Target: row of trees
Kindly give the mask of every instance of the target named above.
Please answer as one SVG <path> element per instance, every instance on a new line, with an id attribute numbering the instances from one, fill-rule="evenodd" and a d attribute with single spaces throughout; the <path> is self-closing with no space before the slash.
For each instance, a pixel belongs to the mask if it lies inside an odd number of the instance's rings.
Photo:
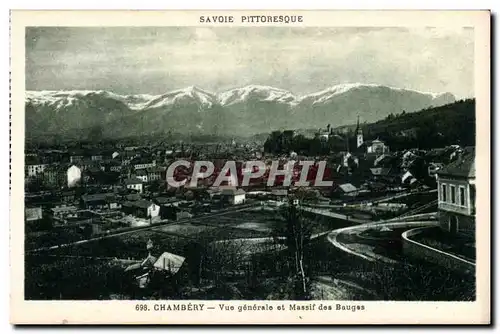
<path id="1" fill-rule="evenodd" d="M 333 151 L 334 152 L 342 151 L 346 150 L 347 146 L 354 147 L 356 139 L 352 131 L 345 134 L 338 133 L 331 136 L 328 140 L 322 139 L 318 137 L 308 138 L 301 134 L 295 135 L 294 136 L 293 131 L 273 131 L 264 143 L 264 151 L 275 154 L 287 154 L 293 151 L 299 154 L 310 155 L 326 155 Z"/>

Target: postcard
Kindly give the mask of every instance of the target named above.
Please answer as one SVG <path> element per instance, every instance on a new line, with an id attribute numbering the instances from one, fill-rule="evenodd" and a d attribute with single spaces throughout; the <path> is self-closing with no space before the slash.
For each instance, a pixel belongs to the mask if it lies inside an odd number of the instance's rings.
<path id="1" fill-rule="evenodd" d="M 490 324 L 490 11 L 231 11 L 18 11 L 11 12 L 11 196 L 10 229 L 11 324 Z"/>

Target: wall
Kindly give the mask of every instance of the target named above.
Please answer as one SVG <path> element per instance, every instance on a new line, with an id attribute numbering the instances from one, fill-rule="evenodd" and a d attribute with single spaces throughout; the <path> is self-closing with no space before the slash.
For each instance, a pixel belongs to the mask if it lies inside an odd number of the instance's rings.
<path id="1" fill-rule="evenodd" d="M 157 204 L 152 204 L 148 209 L 148 215 L 152 218 L 157 217 L 159 215 L 160 211 L 160 206 L 156 205 Z"/>
<path id="2" fill-rule="evenodd" d="M 407 231 L 402 234 L 403 249 L 403 253 L 408 256 L 417 258 L 443 266 L 451 270 L 457 271 L 475 273 L 475 263 L 465 260 L 453 255 L 428 246 L 417 242 L 411 239 L 411 237 L 420 233 L 426 228 L 418 228 Z"/>
<path id="3" fill-rule="evenodd" d="M 446 230 L 444 231 L 449 231 L 449 224 L 450 218 L 456 217 L 458 220 L 458 233 L 475 236 L 475 217 L 471 216 L 467 216 L 443 210 L 439 210 L 439 221 L 441 229 Z"/>
<path id="4" fill-rule="evenodd" d="M 232 204 L 240 204 L 245 202 L 245 195 L 243 194 L 241 195 L 235 195 L 234 198 L 234 203 Z"/>

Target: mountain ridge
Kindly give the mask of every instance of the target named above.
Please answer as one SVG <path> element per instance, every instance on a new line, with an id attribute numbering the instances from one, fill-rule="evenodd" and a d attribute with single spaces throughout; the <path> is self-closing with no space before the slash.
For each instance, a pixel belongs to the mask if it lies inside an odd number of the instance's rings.
<path id="1" fill-rule="evenodd" d="M 339 126 L 354 121 L 358 115 L 365 121 L 374 121 L 384 118 L 390 113 L 413 112 L 431 106 L 438 106 L 455 101 L 455 97 L 450 93 L 428 93 L 374 84 L 351 83 L 331 86 L 319 92 L 298 96 L 285 89 L 261 85 L 250 85 L 215 93 L 195 86 L 169 91 L 163 94 L 135 94 L 123 95 L 103 90 L 27 91 L 25 100 L 27 124 L 26 128 L 28 136 L 39 136 L 53 132 L 65 136 L 73 132 L 83 134 L 93 127 L 110 127 L 113 131 L 104 134 L 120 137 L 132 133 L 162 133 L 174 129 L 194 133 L 226 134 L 235 132 L 247 135 L 284 128 L 294 128 L 306 126 L 317 127 L 332 123 Z"/>

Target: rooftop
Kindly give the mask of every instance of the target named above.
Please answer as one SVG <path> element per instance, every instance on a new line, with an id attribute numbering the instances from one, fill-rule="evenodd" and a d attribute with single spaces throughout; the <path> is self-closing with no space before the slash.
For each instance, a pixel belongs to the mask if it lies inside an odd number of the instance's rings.
<path id="1" fill-rule="evenodd" d="M 125 197 L 126 200 L 129 201 L 136 201 L 141 199 L 141 198 L 140 194 L 127 194 Z"/>
<path id="2" fill-rule="evenodd" d="M 167 252 L 164 252 L 157 260 L 154 264 L 154 267 L 161 270 L 165 270 L 170 272 L 172 274 L 176 274 L 179 270 L 183 264 L 185 260 L 185 258 L 181 256 Z"/>
<path id="3" fill-rule="evenodd" d="M 146 200 L 140 200 L 133 202 L 133 205 L 140 208 L 147 208 L 154 204 L 150 201 Z"/>
<path id="4" fill-rule="evenodd" d="M 357 190 L 357 188 L 353 185 L 350 183 L 345 183 L 347 184 L 343 184 L 339 185 L 339 187 L 342 191 L 347 193 L 348 192 L 353 192 Z"/>
<path id="5" fill-rule="evenodd" d="M 100 193 L 96 194 L 86 194 L 82 195 L 82 199 L 84 202 L 95 201 L 114 201 L 115 199 L 115 194 L 113 193 Z"/>
<path id="6" fill-rule="evenodd" d="M 226 189 L 222 189 L 222 195 L 241 195 L 245 194 L 245 191 L 242 189 L 228 188 L 224 188 Z"/>
<path id="7" fill-rule="evenodd" d="M 136 184 L 141 184 L 143 183 L 140 179 L 136 178 L 129 178 L 131 179 L 127 179 L 123 182 L 127 185 Z"/>
<path id="8" fill-rule="evenodd" d="M 462 177 L 475 178 L 475 147 L 469 147 L 465 148 L 463 152 L 459 154 L 457 158 L 452 162 L 443 168 L 437 171 L 438 175 L 442 175 L 457 176 Z"/>
<path id="9" fill-rule="evenodd" d="M 169 198 L 165 197 L 158 197 L 154 200 L 159 204 L 163 204 L 179 202 L 180 200 L 177 198 L 173 197 Z"/>

